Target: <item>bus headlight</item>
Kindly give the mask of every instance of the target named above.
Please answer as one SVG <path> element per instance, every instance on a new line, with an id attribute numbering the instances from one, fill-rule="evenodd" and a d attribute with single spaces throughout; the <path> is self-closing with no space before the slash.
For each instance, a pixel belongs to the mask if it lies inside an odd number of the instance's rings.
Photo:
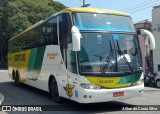
<path id="1" fill-rule="evenodd" d="M 100 89 L 102 87 L 97 85 L 91 84 L 82 83 L 79 85 L 83 88 L 88 89 Z"/>
<path id="2" fill-rule="evenodd" d="M 134 85 L 132 86 L 140 85 L 144 83 L 144 79 L 141 79 L 136 82 L 132 84 Z"/>

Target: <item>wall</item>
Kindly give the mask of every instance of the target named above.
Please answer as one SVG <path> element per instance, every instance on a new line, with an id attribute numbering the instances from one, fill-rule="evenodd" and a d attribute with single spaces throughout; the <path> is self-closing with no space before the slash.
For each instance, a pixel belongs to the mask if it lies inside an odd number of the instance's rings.
<path id="1" fill-rule="evenodd" d="M 153 58 L 154 68 L 154 72 L 157 73 L 158 71 L 158 65 L 160 65 L 160 43 L 159 45 L 160 41 L 160 6 L 157 6 L 153 8 L 152 11 L 152 32 L 155 38 L 156 46 L 156 48 L 157 49 L 153 50 Z M 159 70 L 160 72 L 160 69 Z"/>

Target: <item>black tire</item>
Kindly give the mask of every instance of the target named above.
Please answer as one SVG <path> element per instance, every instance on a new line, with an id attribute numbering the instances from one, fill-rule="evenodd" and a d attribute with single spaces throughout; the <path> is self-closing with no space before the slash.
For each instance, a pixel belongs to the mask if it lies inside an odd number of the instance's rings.
<path id="1" fill-rule="evenodd" d="M 15 79 L 15 84 L 20 87 L 22 86 L 22 84 L 19 80 L 19 74 L 20 73 L 16 72 L 15 78 L 14 81 Z"/>
<path id="2" fill-rule="evenodd" d="M 15 80 L 15 71 L 13 69 L 12 74 L 12 79 Z"/>
<path id="3" fill-rule="evenodd" d="M 145 78 L 144 79 L 144 86 L 148 86 L 149 85 L 149 81 Z"/>
<path id="4" fill-rule="evenodd" d="M 58 86 L 56 80 L 54 79 L 53 78 L 50 86 L 50 92 L 52 97 L 54 101 L 58 103 L 62 103 L 63 101 L 62 97 L 59 96 Z"/>
<path id="5" fill-rule="evenodd" d="M 160 87 L 160 80 L 157 80 L 156 83 L 156 85 L 159 89 Z"/>

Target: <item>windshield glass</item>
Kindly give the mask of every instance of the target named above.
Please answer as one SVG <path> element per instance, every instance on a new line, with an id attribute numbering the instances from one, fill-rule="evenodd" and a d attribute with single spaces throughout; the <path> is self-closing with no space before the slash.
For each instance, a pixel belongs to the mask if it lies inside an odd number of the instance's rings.
<path id="1" fill-rule="evenodd" d="M 142 70 L 141 67 L 140 51 L 138 43 L 138 37 L 137 35 L 129 34 L 106 33 L 81 32 L 82 37 L 81 40 L 81 50 L 79 53 L 79 62 L 80 72 L 83 73 L 101 73 L 104 68 L 102 67 L 105 67 L 105 73 L 110 72 L 131 72 L 131 70 L 135 71 L 139 71 Z"/>
<path id="2" fill-rule="evenodd" d="M 100 30 L 117 31 L 122 31 L 131 32 L 135 32 L 135 31 L 131 18 L 126 16 L 114 15 L 105 14 L 91 13 L 74 13 L 74 17 L 76 26 L 80 29 L 78 30 Z"/>

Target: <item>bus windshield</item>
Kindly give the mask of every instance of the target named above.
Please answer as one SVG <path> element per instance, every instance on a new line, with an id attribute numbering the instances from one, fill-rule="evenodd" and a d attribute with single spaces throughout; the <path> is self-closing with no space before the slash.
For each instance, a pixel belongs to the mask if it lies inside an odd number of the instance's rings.
<path id="1" fill-rule="evenodd" d="M 131 32 L 135 32 L 135 31 L 131 18 L 127 16 L 113 15 L 98 13 L 74 13 L 74 17 L 76 26 L 80 29 L 78 30 L 100 30 L 117 31 L 122 31 Z"/>
<path id="2" fill-rule="evenodd" d="M 81 40 L 81 50 L 79 53 L 79 63 L 80 73 L 85 73 L 83 74 L 92 73 L 101 73 L 104 69 L 103 67 L 107 68 L 105 70 L 105 72 L 106 74 L 110 72 L 111 73 L 123 73 L 127 72 L 131 73 L 131 69 L 133 71 L 141 71 L 141 62 L 140 49 L 138 43 L 138 36 L 133 34 L 115 33 L 107 33 L 101 32 L 103 33 L 97 32 L 89 32 L 85 31 L 87 32 L 81 32 L 82 37 Z"/>

